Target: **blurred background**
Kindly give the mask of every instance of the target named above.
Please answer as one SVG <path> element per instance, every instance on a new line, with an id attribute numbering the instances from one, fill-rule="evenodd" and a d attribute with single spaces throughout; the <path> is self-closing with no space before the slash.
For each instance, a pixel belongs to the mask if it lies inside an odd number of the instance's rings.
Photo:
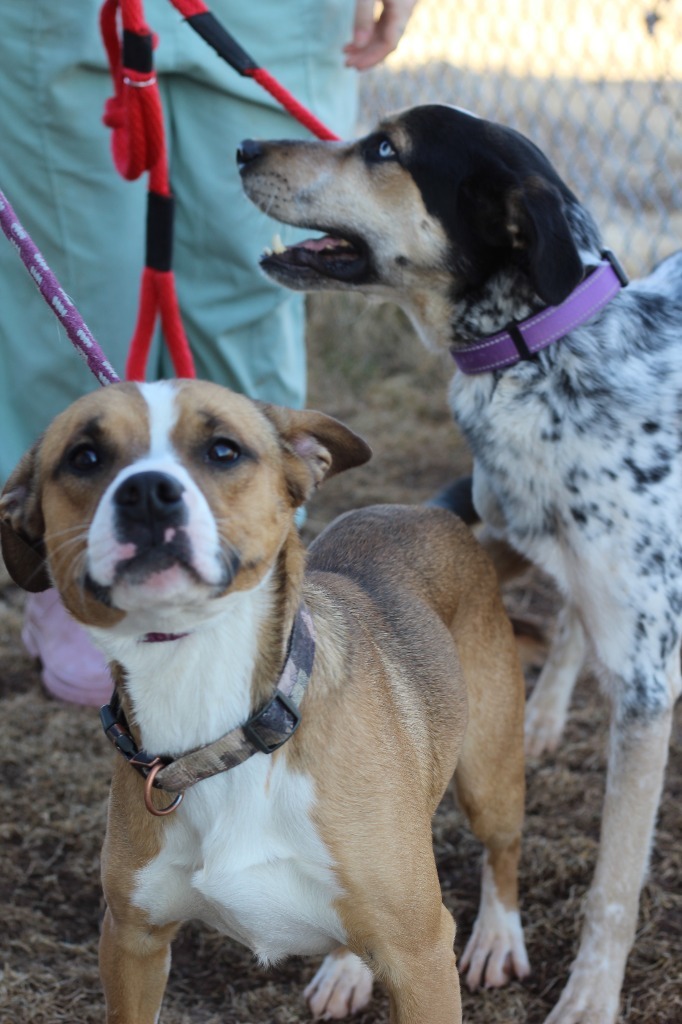
<path id="1" fill-rule="evenodd" d="M 381 114 L 419 103 L 449 102 L 522 131 L 545 152 L 567 183 L 594 214 L 607 242 L 634 276 L 682 245 L 682 0 L 535 0 L 420 0 L 397 51 L 381 67 L 362 76 L 360 127 L 364 132 Z"/>

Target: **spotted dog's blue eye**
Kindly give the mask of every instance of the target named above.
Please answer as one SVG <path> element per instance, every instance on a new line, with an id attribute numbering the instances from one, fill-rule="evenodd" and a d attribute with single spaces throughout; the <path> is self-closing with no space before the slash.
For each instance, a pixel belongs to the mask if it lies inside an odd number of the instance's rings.
<path id="1" fill-rule="evenodd" d="M 394 161 L 398 160 L 398 153 L 392 142 L 386 135 L 380 134 L 375 134 L 367 137 L 361 144 L 361 151 L 365 160 L 370 164 L 374 164 L 387 161 Z"/>
<path id="2" fill-rule="evenodd" d="M 208 461 L 221 465 L 229 465 L 234 463 L 241 457 L 241 448 L 234 442 L 225 438 L 218 438 L 212 442 L 207 452 Z"/>
<path id="3" fill-rule="evenodd" d="M 92 472 L 101 465 L 101 458 L 97 449 L 90 443 L 83 443 L 73 448 L 68 454 L 67 460 L 70 468 L 80 474 L 84 474 Z"/>

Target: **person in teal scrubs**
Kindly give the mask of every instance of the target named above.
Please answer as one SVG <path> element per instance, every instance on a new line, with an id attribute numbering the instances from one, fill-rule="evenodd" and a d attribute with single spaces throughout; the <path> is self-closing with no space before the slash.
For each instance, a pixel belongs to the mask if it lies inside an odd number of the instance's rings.
<path id="1" fill-rule="evenodd" d="M 259 273 L 258 258 L 276 230 L 287 244 L 298 235 L 270 221 L 243 197 L 234 156 L 243 137 L 307 137 L 309 133 L 252 80 L 242 78 L 186 24 L 168 0 L 145 0 L 145 17 L 159 40 L 154 56 L 163 104 L 172 188 L 175 196 L 174 270 L 181 312 L 199 376 L 267 401 L 301 408 L 306 388 L 303 296 L 284 291 Z M 144 252 L 147 176 L 130 183 L 118 176 L 111 157 L 109 131 L 102 122 L 103 106 L 114 89 L 98 28 L 98 1 L 55 3 L 49 0 L 6 5 L 0 43 L 0 187 L 121 377 L 135 322 Z M 343 138 L 354 134 L 358 70 L 374 65 L 395 48 L 416 0 L 385 0 L 376 14 L 373 0 L 254 0 L 253 4 L 214 0 L 210 9 L 244 48 L 324 124 Z M 12 247 L 0 239 L 0 346 L 4 357 L 0 384 L 0 483 L 4 482 L 24 452 L 58 412 L 97 384 L 38 295 Z M 30 652 L 41 658 L 46 687 L 58 696 L 86 703 L 100 703 L 112 686 L 99 657 L 51 591 L 28 599 L 23 637 Z M 148 364 L 148 379 L 173 376 L 173 367 L 160 337 L 155 340 Z"/>

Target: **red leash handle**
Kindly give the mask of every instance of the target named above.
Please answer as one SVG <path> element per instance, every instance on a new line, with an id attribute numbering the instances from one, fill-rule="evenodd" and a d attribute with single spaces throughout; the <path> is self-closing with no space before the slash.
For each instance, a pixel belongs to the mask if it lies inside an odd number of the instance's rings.
<path id="1" fill-rule="evenodd" d="M 154 36 L 144 20 L 139 0 L 105 0 L 100 16 L 100 28 L 108 57 L 115 91 L 115 95 L 106 102 L 103 120 L 106 126 L 112 129 L 112 153 L 117 171 L 128 180 L 135 180 L 145 171 L 150 171 L 165 160 L 165 148 L 163 115 L 153 63 Z M 157 172 L 156 191 L 168 190 L 167 167 L 159 166 Z M 123 43 L 119 41 L 118 20 L 119 5 L 123 22 Z"/>
<path id="2" fill-rule="evenodd" d="M 141 0 L 105 0 L 100 16 L 100 26 L 109 61 L 115 93 L 107 102 L 103 119 L 105 124 L 112 129 L 112 153 L 117 171 L 128 180 L 135 180 L 145 171 L 149 172 L 146 260 L 141 282 L 138 316 L 126 364 L 126 380 L 144 381 L 149 350 L 158 317 L 176 374 L 180 377 L 196 377 L 194 363 L 181 320 L 172 265 L 173 199 L 170 187 L 162 107 L 153 62 L 154 37 L 144 18 Z M 119 10 L 122 24 L 122 44 L 119 38 Z"/>

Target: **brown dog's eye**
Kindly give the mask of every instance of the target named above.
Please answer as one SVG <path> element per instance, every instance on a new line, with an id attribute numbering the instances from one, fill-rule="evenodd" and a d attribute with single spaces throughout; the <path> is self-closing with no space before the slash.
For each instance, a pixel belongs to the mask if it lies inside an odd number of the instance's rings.
<path id="1" fill-rule="evenodd" d="M 98 468 L 101 464 L 101 458 L 99 453 L 95 447 L 89 443 L 84 443 L 77 446 L 69 452 L 67 459 L 70 467 L 77 472 L 82 474 L 91 472 Z"/>
<path id="2" fill-rule="evenodd" d="M 220 438 L 213 441 L 208 450 L 207 455 L 208 461 L 222 465 L 230 465 L 236 462 L 241 456 L 241 450 L 235 442 L 224 438 Z"/>

